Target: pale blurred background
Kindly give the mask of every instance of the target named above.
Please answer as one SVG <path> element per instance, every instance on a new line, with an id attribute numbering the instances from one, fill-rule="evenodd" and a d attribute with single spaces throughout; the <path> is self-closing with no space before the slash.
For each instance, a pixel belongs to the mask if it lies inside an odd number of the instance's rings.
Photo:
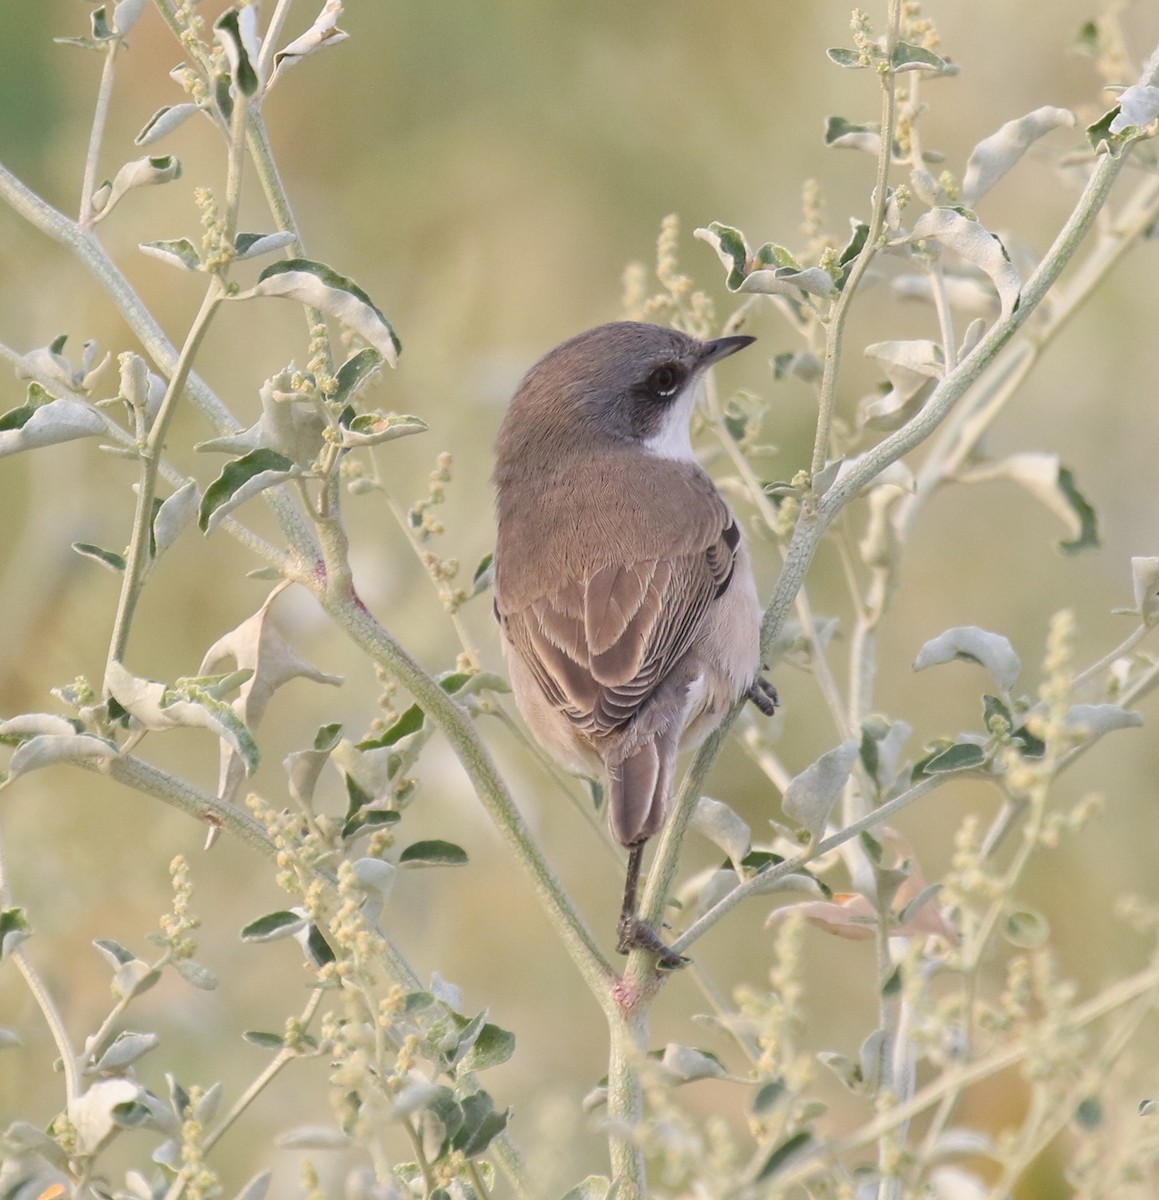
<path id="1" fill-rule="evenodd" d="M 800 245 L 802 181 L 819 179 L 835 236 L 866 213 L 873 159 L 822 146 L 825 116 L 878 119 L 873 77 L 830 65 L 823 50 L 850 42 L 842 4 L 493 0 L 464 6 L 401 0 L 350 5 L 341 23 L 352 38 L 289 72 L 265 104 L 272 140 L 310 255 L 353 277 L 392 319 L 405 345 L 400 367 L 373 394 L 374 404 L 423 417 L 432 431 L 379 454 L 394 498 L 404 507 L 423 494 L 439 450 L 455 456 L 439 551 L 470 570 L 491 547 L 490 446 L 507 398 L 528 364 L 566 335 L 621 314 L 621 273 L 632 259 L 651 264 L 661 218 L 681 215 L 681 265 L 730 312 L 717 259 L 690 231 L 715 219 L 741 227 L 752 241 Z M 921 643 L 952 625 L 977 624 L 1009 636 L 1023 659 L 1023 690 L 1034 691 L 1049 614 L 1069 606 L 1078 622 L 1078 664 L 1090 663 L 1129 633 L 1130 556 L 1157 554 L 1154 241 L 1121 266 L 1046 357 L 988 443 L 993 457 L 1031 448 L 1058 453 L 1099 513 L 1103 548 L 1064 558 L 1053 547 L 1065 532 L 1047 512 L 1006 484 L 948 491 L 928 508 L 882 638 L 877 708 L 916 727 L 911 754 L 928 738 L 980 727 L 981 673 L 961 665 L 912 676 L 908 667 Z M 242 947 L 240 926 L 285 902 L 264 864 L 227 839 L 203 855 L 203 830 L 157 802 L 60 768 L 27 778 L 1 796 L 0 824 L 13 892 L 38 932 L 29 949 L 60 994 L 74 1039 L 93 1029 L 108 1002 L 105 968 L 89 941 L 114 936 L 141 954 L 167 900 L 167 862 L 180 851 L 192 860 L 205 961 L 224 981 L 210 996 L 168 981 L 140 1002 L 129 1026 L 162 1029 L 166 1042 L 140 1072 L 158 1090 L 163 1069 L 237 1093 L 266 1060 L 239 1033 L 281 1027 L 306 983 L 293 946 Z M 463 987 L 465 1007 L 517 1032 L 516 1057 L 484 1080 L 555 1191 L 605 1164 L 578 1104 L 605 1071 L 603 1022 L 451 757 L 437 742 L 425 757 L 421 798 L 405 819 L 404 838 L 449 837 L 469 850 L 468 868 L 402 874 L 388 924 L 421 976 L 437 971 Z M 116 580 L 67 548 L 75 540 L 122 550 L 132 512 L 131 467 L 84 441 L 0 461 L 0 715 L 56 708 L 48 689 L 82 674 L 99 683 L 116 596 Z M 1059 784 L 1060 805 L 1098 789 L 1107 813 L 1030 873 L 1022 897 L 1049 917 L 1065 972 L 1086 994 L 1140 966 L 1146 948 L 1111 916 L 1117 895 L 1155 892 L 1159 756 L 1146 729 L 1112 736 Z M 927 6 L 961 75 L 925 84 L 924 141 L 960 176 L 971 147 L 1005 121 L 1046 103 L 1074 108 L 1083 125 L 1111 105 L 1091 62 L 1070 50 L 1089 3 L 945 2 Z M 100 58 L 50 39 L 87 32 L 88 6 L 69 0 L 0 4 L 0 161 L 64 211 L 75 212 Z M 244 577 L 257 563 L 225 537 L 186 534 L 146 593 L 127 660 L 134 671 L 164 680 L 195 672 L 205 647 L 259 606 L 267 586 Z M 202 282 L 139 254 L 138 241 L 199 235 L 191 188 L 223 185 L 220 138 L 199 118 L 148 152 L 179 155 L 183 179 L 129 196 L 101 228 L 106 246 L 176 342 L 198 307 Z M 72 352 L 91 337 L 115 353 L 136 344 L 99 290 L 69 255 L 0 207 L 0 341 L 25 352 L 67 331 Z M 374 673 L 304 597 L 285 597 L 276 611 L 283 627 L 316 666 L 348 677 L 339 692 L 296 681 L 275 699 L 265 722 L 257 790 L 282 803 L 281 759 L 332 720 L 357 736 L 375 715 Z M 451 667 L 458 646 L 417 563 L 378 497 L 348 500 L 358 587 L 372 609 L 433 671 Z M 548 855 L 610 951 L 620 868 L 495 722 L 482 728 Z M 255 419 L 260 381 L 306 352 L 300 315 L 288 304 L 229 309 L 213 328 L 198 369 L 247 425 Z M 876 1007 L 869 947 L 809 934 L 813 1043 L 854 1055 Z M 814 408 L 803 384 L 773 382 L 772 355 L 799 347 L 770 308 L 749 324 L 761 343 L 720 374 L 723 388 L 747 387 L 773 398 L 767 437 L 781 448 L 767 476 L 786 480 L 808 463 Z M 155 109 L 183 98 L 166 74 L 182 55 L 158 16 L 148 9 L 120 61 L 101 174 L 140 154 L 131 141 Z M 1082 136 L 1065 130 L 1044 141 L 981 206 L 985 224 L 1040 255 L 1076 196 L 1051 163 Z M 19 1029 L 26 1045 L 0 1056 L 0 1119 L 49 1120 L 61 1102 L 49 1041 L 21 983 L 0 970 L 0 1025 Z M 309 1063 L 258 1103 L 237 1151 L 235 1188 L 268 1157 L 285 1173 L 293 1156 L 263 1150 L 273 1132 L 326 1117 L 321 1065 Z M 936 336 L 928 309 L 892 303 L 882 289 L 853 310 L 841 402 L 846 415 L 875 381 L 859 347 L 884 337 Z M 727 993 L 738 981 L 766 982 L 765 903 L 757 901 L 698 945 L 696 957 Z M 957 784 L 897 822 L 936 879 L 964 813 L 993 813 L 998 797 L 982 784 Z M 811 679 L 784 666 L 774 674 L 785 705 L 779 753 L 795 772 L 837 741 Z M 761 832 L 779 809 L 765 780 L 734 751 L 719 762 L 709 786 Z M 686 1018 L 706 1006 L 688 975 L 670 981 L 656 1011 L 653 1037 L 731 1049 Z M 189 731 L 147 743 L 157 761 L 212 787 L 217 758 L 205 735 Z M 206 482 L 222 461 L 188 450 L 212 431 L 188 411 L 169 437 L 172 461 Z M 809 581 L 815 610 L 849 618 L 836 556 L 822 551 Z M 501 669 L 487 596 L 464 611 L 487 668 Z M 745 1098 L 729 1084 L 699 1084 L 683 1093 L 691 1107 L 732 1113 Z M 1149 55 L 1159 31 L 1153 7 L 1125 16 L 1134 63 Z M 0 371 L 0 412 L 22 404 L 23 385 Z M 252 185 L 242 228 L 271 228 Z M 1032 1195 L 1051 1195 L 1059 1166 L 1048 1155 Z M 719 858 L 702 840 L 689 839 L 689 869 Z M 767 595 L 776 567 L 767 549 L 757 567 Z M 296 34 L 315 14 L 300 3 L 289 27 Z M 860 1111 L 834 1089 L 838 1120 Z M 244 515 L 271 531 L 259 503 Z"/>

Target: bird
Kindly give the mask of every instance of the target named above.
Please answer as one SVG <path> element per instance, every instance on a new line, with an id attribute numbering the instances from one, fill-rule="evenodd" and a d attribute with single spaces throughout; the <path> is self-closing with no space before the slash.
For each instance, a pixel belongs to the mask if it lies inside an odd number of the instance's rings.
<path id="1" fill-rule="evenodd" d="M 494 609 L 516 706 L 533 737 L 565 770 L 604 782 L 611 834 L 629 852 L 616 949 L 651 951 L 661 968 L 673 969 L 686 963 L 637 912 L 637 891 L 645 845 L 665 824 L 678 752 L 699 745 L 744 696 L 770 716 L 778 701 L 775 688 L 759 673 L 761 610 L 748 551 L 734 514 L 693 452 L 690 421 L 709 367 L 756 341 L 742 334 L 705 340 L 666 326 L 622 320 L 581 332 L 545 354 L 523 377 L 503 418 L 495 446 L 497 544 L 494 557 Z"/>

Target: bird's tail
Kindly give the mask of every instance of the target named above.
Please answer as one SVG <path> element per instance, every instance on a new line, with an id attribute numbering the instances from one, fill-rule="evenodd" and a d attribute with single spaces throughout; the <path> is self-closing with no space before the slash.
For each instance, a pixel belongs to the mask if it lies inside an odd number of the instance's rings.
<path id="1" fill-rule="evenodd" d="M 620 844 L 630 847 L 640 845 L 656 834 L 664 823 L 676 746 L 666 746 L 667 739 L 661 738 L 647 742 L 625 757 L 608 763 L 609 797 L 609 820 L 612 834 Z"/>

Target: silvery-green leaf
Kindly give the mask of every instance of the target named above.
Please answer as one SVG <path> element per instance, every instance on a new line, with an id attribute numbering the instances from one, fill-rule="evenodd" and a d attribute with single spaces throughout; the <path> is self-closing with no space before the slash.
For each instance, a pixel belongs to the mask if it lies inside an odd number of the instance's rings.
<path id="1" fill-rule="evenodd" d="M 252 259 L 284 248 L 295 241 L 296 235 L 291 231 L 286 230 L 267 234 L 247 233 L 240 233 L 236 235 L 234 242 L 238 260 Z"/>
<path id="2" fill-rule="evenodd" d="M 428 839 L 413 843 L 404 849 L 399 857 L 399 867 L 453 866 L 466 865 L 469 861 L 467 853 L 459 845 L 440 839 Z"/>
<path id="3" fill-rule="evenodd" d="M 25 713 L 0 722 L 0 739 L 20 739 L 42 734 L 70 736 L 77 732 L 74 726 L 67 720 L 59 715 L 47 713 Z"/>
<path id="4" fill-rule="evenodd" d="M 98 411 L 86 403 L 69 399 L 56 399 L 35 407 L 25 406 L 20 410 L 14 410 L 0 419 L 0 457 L 82 437 L 104 435 L 110 433 L 110 425 Z"/>
<path id="5" fill-rule="evenodd" d="M 341 18 L 343 10 L 342 0 L 327 0 L 320 13 L 308 30 L 276 53 L 274 57 L 274 68 L 270 82 L 271 86 L 281 73 L 320 49 L 343 42 L 350 35 L 337 28 L 337 21 Z"/>
<path id="6" fill-rule="evenodd" d="M 941 74 L 955 74 L 957 68 L 946 60 L 921 46 L 899 41 L 895 45 L 890 56 L 890 66 L 895 74 L 915 70 L 927 71 Z"/>
<path id="7" fill-rule="evenodd" d="M 123 36 L 130 32 L 141 15 L 145 4 L 145 0 L 118 0 L 113 9 L 113 26 L 118 33 Z"/>
<path id="8" fill-rule="evenodd" d="M 190 479 L 162 503 L 153 521 L 154 556 L 158 558 L 170 547 L 179 535 L 193 520 L 197 513 L 200 500 L 200 494 L 195 481 Z"/>
<path id="9" fill-rule="evenodd" d="M 376 920 L 391 892 L 397 873 L 397 867 L 380 859 L 365 857 L 355 861 L 353 865 L 357 884 L 366 896 L 363 907 L 365 918 L 372 922 Z"/>
<path id="10" fill-rule="evenodd" d="M 961 186 L 961 195 L 964 203 L 971 207 L 1017 162 L 1034 142 L 1056 128 L 1074 126 L 1075 115 L 1067 109 L 1049 106 L 1043 106 L 1020 118 L 1008 122 L 993 134 L 978 143 L 971 154 Z"/>
<path id="11" fill-rule="evenodd" d="M 942 1165 L 934 1168 L 930 1173 L 931 1200 L 986 1200 L 991 1194 L 991 1187 L 977 1173 L 969 1171 L 957 1166 Z M 974 1151 L 981 1156 L 989 1156 L 980 1151 Z"/>
<path id="12" fill-rule="evenodd" d="M 1133 587 L 1136 609 L 1148 627 L 1159 621 L 1159 557 L 1132 557 L 1131 563 Z"/>
<path id="13" fill-rule="evenodd" d="M 374 347 L 392 367 L 397 365 L 401 345 L 388 320 L 358 285 L 323 264 L 304 259 L 289 259 L 266 268 L 261 274 L 255 287 L 236 298 L 245 299 L 254 296 L 279 296 L 296 300 L 340 321 Z"/>
<path id="14" fill-rule="evenodd" d="M 826 48 L 826 56 L 837 65 L 845 69 L 864 69 L 868 67 L 868 61 L 863 61 L 863 56 L 859 50 L 839 47 Z"/>
<path id="15" fill-rule="evenodd" d="M 268 914 L 250 923 L 242 929 L 240 935 L 243 941 L 252 942 L 268 942 L 295 935 L 307 926 L 308 920 L 302 911 L 280 911 Z"/>
<path id="16" fill-rule="evenodd" d="M 743 281 L 747 270 L 750 254 L 743 235 L 740 231 L 719 222 L 713 222 L 704 228 L 699 228 L 694 231 L 694 237 L 705 242 L 714 249 L 727 271 L 726 284 L 730 290 L 736 290 Z"/>
<path id="17" fill-rule="evenodd" d="M 774 270 L 758 269 L 749 273 L 736 290 L 747 293 L 792 295 L 797 291 L 822 296 L 828 296 L 834 289 L 833 279 L 828 272 L 819 267 L 802 269 L 780 268 Z"/>
<path id="18" fill-rule="evenodd" d="M 264 1200 L 268 1193 L 272 1175 L 268 1169 L 256 1175 L 237 1193 L 235 1200 Z"/>
<path id="19" fill-rule="evenodd" d="M 320 1126 L 305 1126 L 276 1136 L 273 1142 L 281 1149 L 332 1151 L 349 1149 L 353 1144 L 349 1136 L 336 1127 Z"/>
<path id="20" fill-rule="evenodd" d="M 1060 463 L 1057 456 L 1041 452 L 1025 452 L 1013 455 L 997 463 L 974 467 L 959 474 L 958 478 L 965 482 L 981 482 L 1004 479 L 1017 484 L 1038 500 L 1061 520 L 1068 530 L 1069 538 L 1058 545 L 1064 553 L 1074 553 L 1082 549 L 1099 545 L 1096 513 L 1075 486 L 1072 473 Z"/>
<path id="21" fill-rule="evenodd" d="M 1146 127 L 1159 116 L 1159 87 L 1149 85 L 1135 84 L 1126 88 L 1119 96 L 1119 112 L 1110 122 L 1109 129 L 1112 134 L 1121 133 L 1133 127 Z"/>
<path id="22" fill-rule="evenodd" d="M 117 757 L 118 750 L 113 743 L 97 736 L 75 732 L 68 734 L 41 734 L 24 741 L 14 752 L 9 764 L 7 782 L 11 782 L 19 776 L 47 766 L 86 759 Z"/>
<path id="23" fill-rule="evenodd" d="M 178 159 L 170 155 L 155 157 L 146 157 L 128 162 L 118 170 L 111 183 L 110 189 L 98 209 L 94 196 L 94 210 L 97 214 L 97 219 L 104 219 L 126 193 L 134 188 L 164 184 L 180 177 L 182 169 Z"/>
<path id="24" fill-rule="evenodd" d="M 0 911 L 0 960 L 12 953 L 17 947 L 31 936 L 32 929 L 22 908 L 9 908 Z"/>
<path id="25" fill-rule="evenodd" d="M 591 1175 L 572 1188 L 563 1196 L 561 1200 L 615 1200 L 619 1190 L 619 1184 L 614 1184 L 607 1177 Z"/>
<path id="26" fill-rule="evenodd" d="M 691 819 L 692 828 L 722 849 L 734 864 L 739 864 L 751 847 L 751 830 L 739 815 L 726 804 L 706 796 L 700 796 Z"/>
<path id="27" fill-rule="evenodd" d="M 172 964 L 179 974 L 190 984 L 200 990 L 210 991 L 216 989 L 220 983 L 216 974 L 202 965 L 190 959 L 181 959 Z"/>
<path id="28" fill-rule="evenodd" d="M 416 416 L 370 412 L 356 415 L 341 431 L 340 443 L 343 447 L 350 448 L 374 445 L 406 436 L 427 431 L 429 427 L 426 422 Z"/>
<path id="29" fill-rule="evenodd" d="M 1066 713 L 1064 721 L 1066 728 L 1092 738 L 1096 738 L 1114 730 L 1140 726 L 1144 723 L 1141 716 L 1138 712 L 1126 710 L 1115 704 L 1080 704 L 1071 706 Z"/>
<path id="30" fill-rule="evenodd" d="M 716 1078 L 727 1077 L 727 1072 L 718 1057 L 712 1053 L 677 1043 L 668 1043 L 664 1048 L 660 1061 L 663 1069 L 675 1082 L 684 1083 L 706 1078 Z"/>
<path id="31" fill-rule="evenodd" d="M 96 1081 L 80 1096 L 69 1100 L 67 1110 L 69 1120 L 77 1137 L 79 1151 L 88 1154 L 94 1153 L 119 1127 L 113 1110 L 121 1105 L 131 1103 L 137 1099 L 141 1090 L 138 1084 L 124 1078 L 111 1078 Z"/>
<path id="32" fill-rule="evenodd" d="M 183 103 L 175 105 L 162 107 L 151 117 L 134 139 L 135 145 L 148 145 L 161 139 L 198 111 L 198 106 L 193 103 Z"/>
<path id="33" fill-rule="evenodd" d="M 1008 639 L 975 626 L 951 628 L 922 646 L 912 666 L 915 671 L 957 660 L 975 663 L 983 666 L 1005 692 L 1009 692 L 1017 680 L 1021 667 L 1020 661 Z"/>
<path id="34" fill-rule="evenodd" d="M 246 500 L 267 488 L 287 481 L 300 473 L 300 469 L 288 458 L 270 449 L 260 448 L 226 464 L 218 478 L 206 489 L 200 504 L 198 522 L 203 532 L 211 533 L 223 517 Z"/>
<path id="35" fill-rule="evenodd" d="M 161 682 L 135 677 L 121 663 L 113 661 L 106 668 L 105 685 L 118 703 L 148 730 L 161 731 L 179 727 L 204 728 L 214 733 L 234 750 L 244 764 L 247 774 L 252 774 L 258 765 L 259 753 L 251 733 L 229 705 L 213 696 L 207 689 L 180 681 L 172 688 Z"/>
<path id="36" fill-rule="evenodd" d="M 994 291 L 979 277 L 943 271 L 941 288 L 951 308 L 966 314 L 992 316 L 996 307 Z M 933 285 L 928 274 L 909 273 L 894 278 L 890 283 L 891 288 L 900 298 L 918 300 L 930 303 L 934 301 Z"/>
<path id="37" fill-rule="evenodd" d="M 135 1033 L 126 1031 L 119 1034 L 96 1063 L 87 1068 L 87 1074 L 102 1074 L 125 1068 L 161 1043 L 159 1036 L 154 1033 Z"/>
<path id="38" fill-rule="evenodd" d="M 191 271 L 201 270 L 201 260 L 197 248 L 186 238 L 141 242 L 138 248 L 144 253 L 169 264 Z"/>
<path id="39" fill-rule="evenodd" d="M 325 422 L 316 405 L 308 396 L 294 392 L 289 368 L 266 380 L 260 389 L 261 415 L 258 421 L 247 430 L 199 443 L 194 447 L 199 451 L 214 451 L 244 456 L 253 451 L 264 449 L 283 455 L 304 471 L 311 468 L 324 443 Z"/>
<path id="40" fill-rule="evenodd" d="M 241 9 L 233 8 L 227 9 L 215 22 L 213 27 L 217 41 L 224 50 L 229 63 L 232 81 L 240 93 L 246 96 L 254 96 L 262 85 L 258 75 L 258 65 L 260 57 L 260 42 L 257 35 L 257 7 L 250 5 Z"/>
<path id="41" fill-rule="evenodd" d="M 766 895 L 778 892 L 801 892 L 823 898 L 826 894 L 818 880 L 813 876 L 802 873 L 793 873 L 777 876 L 767 868 L 755 876 L 747 883 L 748 895 Z"/>
<path id="42" fill-rule="evenodd" d="M 977 221 L 952 208 L 942 207 L 931 210 L 919 216 L 907 241 L 934 240 L 952 250 L 981 270 L 990 278 L 998 295 L 1003 317 L 1013 311 L 1020 293 L 1020 279 L 1000 240 L 988 231 Z"/>
<path id="43" fill-rule="evenodd" d="M 89 543 L 73 542 L 70 547 L 77 553 L 98 563 L 115 574 L 122 574 L 126 567 L 126 558 L 122 555 Z"/>
<path id="44" fill-rule="evenodd" d="M 786 815 L 808 831 L 814 840 L 822 835 L 832 809 L 840 797 L 858 756 L 858 743 L 850 739 L 822 756 L 789 782 L 782 800 L 782 808 Z"/>
<path id="45" fill-rule="evenodd" d="M 437 972 L 433 972 L 428 990 L 440 1001 L 453 1010 L 458 1011 L 462 1009 L 463 1003 L 462 989 L 457 985 L 445 979 Z"/>
<path id="46" fill-rule="evenodd" d="M 335 376 L 337 387 L 333 397 L 334 405 L 345 405 L 353 402 L 370 378 L 372 378 L 382 364 L 382 356 L 371 347 L 365 347 L 355 353 L 342 364 Z"/>
<path id="47" fill-rule="evenodd" d="M 878 342 L 865 347 L 864 354 L 879 363 L 891 384 L 905 395 L 911 395 L 931 379 L 938 380 L 944 375 L 944 356 L 941 346 L 929 340 L 911 340 Z"/>
<path id="48" fill-rule="evenodd" d="M 876 155 L 880 154 L 881 148 L 880 124 L 858 124 L 849 121 L 845 118 L 836 115 L 827 117 L 823 143 L 828 146 L 857 149 Z"/>

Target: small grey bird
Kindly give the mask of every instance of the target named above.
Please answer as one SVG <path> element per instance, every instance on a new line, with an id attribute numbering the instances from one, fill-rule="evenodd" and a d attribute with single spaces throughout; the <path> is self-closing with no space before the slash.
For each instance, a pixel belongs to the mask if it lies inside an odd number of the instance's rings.
<path id="1" fill-rule="evenodd" d="M 688 425 L 708 366 L 756 340 L 742 335 L 703 341 L 671 328 L 621 321 L 583 332 L 551 350 L 530 369 L 514 395 L 496 443 L 498 545 L 495 558 L 495 608 L 516 703 L 534 737 L 566 770 L 606 779 L 611 832 L 630 851 L 617 949 L 648 948 L 669 969 L 684 963 L 636 913 L 636 894 L 644 845 L 664 825 L 677 753 L 701 743 L 742 695 L 772 715 L 777 693 L 757 675 L 761 613 L 747 551 L 730 508 L 693 455 Z"/>

